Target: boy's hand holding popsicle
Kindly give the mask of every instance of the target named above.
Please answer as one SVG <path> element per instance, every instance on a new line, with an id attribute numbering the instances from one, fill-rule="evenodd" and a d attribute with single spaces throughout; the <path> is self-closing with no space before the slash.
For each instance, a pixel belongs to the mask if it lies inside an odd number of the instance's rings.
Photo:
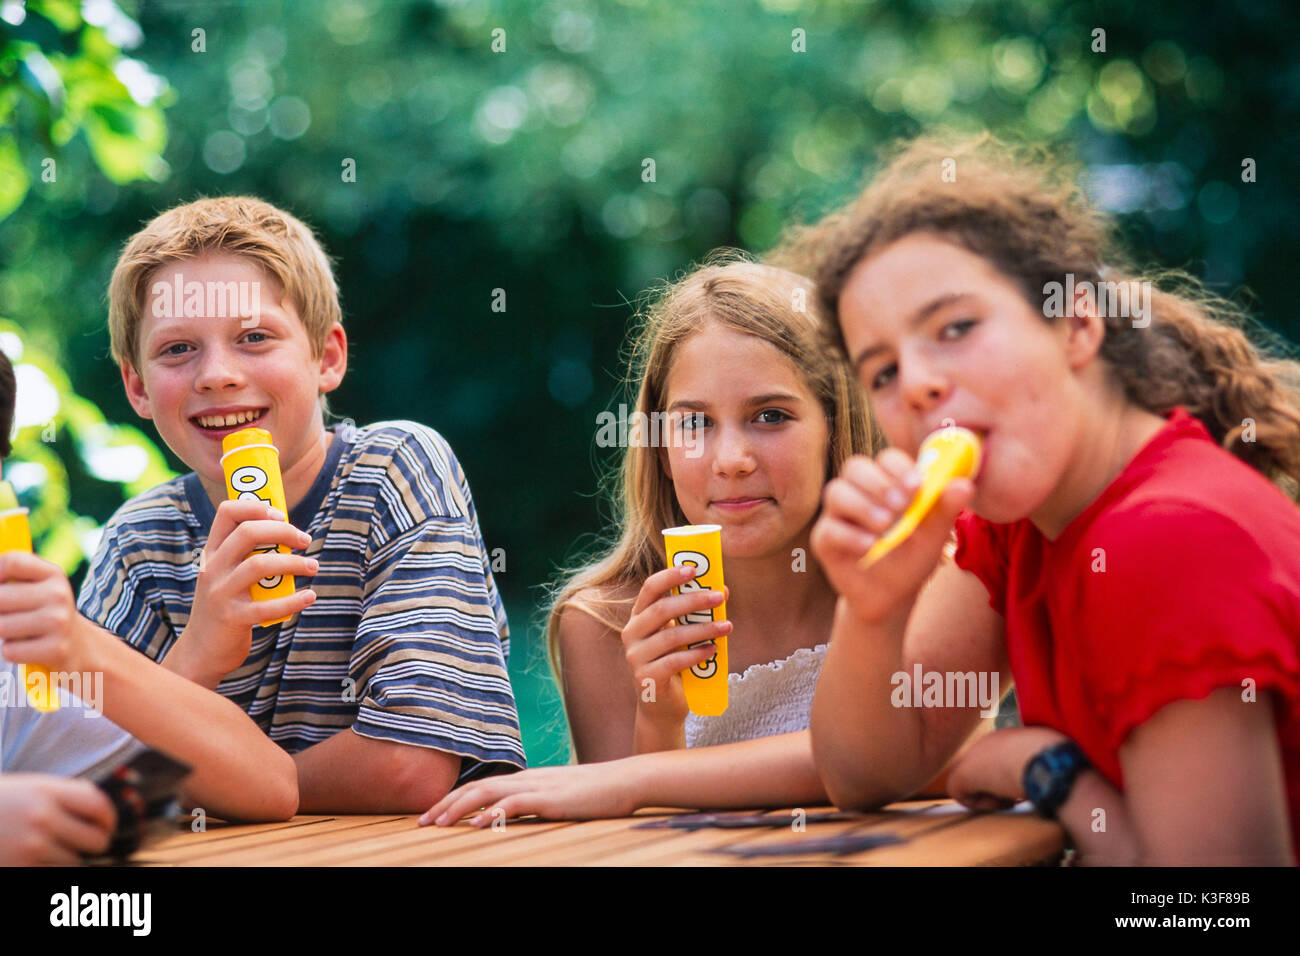
<path id="1" fill-rule="evenodd" d="M 923 466 L 896 447 L 883 450 L 874 460 L 858 455 L 847 460 L 839 477 L 828 483 L 823 496 L 823 510 L 812 532 L 811 546 L 829 580 L 859 620 L 875 622 L 909 613 L 917 594 L 934 569 L 957 516 L 972 500 L 975 491 L 971 477 L 979 471 L 979 438 L 964 429 L 942 429 L 928 437 L 917 455 Z"/>
<path id="2" fill-rule="evenodd" d="M 260 580 L 280 575 L 314 576 L 319 568 L 316 560 L 302 555 L 272 551 L 253 553 L 271 544 L 301 551 L 312 543 L 309 535 L 287 523 L 283 514 L 259 499 L 227 500 L 219 504 L 200 564 L 193 605 L 187 625 L 165 660 L 165 666 L 213 690 L 226 675 L 243 664 L 250 650 L 253 628 L 267 621 L 290 617 L 313 603 L 317 595 L 310 589 L 301 589 L 290 596 L 255 602 L 249 590 Z"/>
<path id="3" fill-rule="evenodd" d="M 224 436 L 222 463 L 227 500 L 219 503 L 201 561 L 189 623 L 168 658 L 168 667 L 213 690 L 226 675 L 241 665 L 250 652 L 252 628 L 286 621 L 315 601 L 315 593 L 309 589 L 295 590 L 295 576 L 314 576 L 318 569 L 317 560 L 290 552 L 310 546 L 311 536 L 287 523 L 285 497 L 277 451 L 268 430 L 249 428 Z"/>

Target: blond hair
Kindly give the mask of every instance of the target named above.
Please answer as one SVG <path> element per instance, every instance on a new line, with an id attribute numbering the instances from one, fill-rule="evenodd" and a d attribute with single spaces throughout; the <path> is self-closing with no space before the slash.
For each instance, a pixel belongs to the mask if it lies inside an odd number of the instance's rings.
<path id="1" fill-rule="evenodd" d="M 986 134 L 963 140 L 938 133 L 895 145 L 885 164 L 853 202 L 810 226 L 792 228 L 770 258 L 815 280 L 822 300 L 826 339 L 841 353 L 844 345 L 838 319 L 838 299 L 849 273 L 861 259 L 914 232 L 935 233 L 985 258 L 1016 284 L 1030 303 L 1041 302 L 1046 285 L 1072 273 L 1078 283 L 1151 281 L 1150 326 L 1136 327 L 1124 317 L 1108 314 L 1100 355 L 1129 402 L 1161 416 L 1180 404 L 1203 423 L 1217 443 L 1274 481 L 1293 498 L 1300 501 L 1300 364 L 1285 355 L 1279 340 L 1255 328 L 1257 338 L 1271 338 L 1274 355 L 1251 340 L 1246 312 L 1180 271 L 1143 272 L 1132 266 L 1119 247 L 1112 217 L 1093 206 L 1080 187 L 1077 165 L 1043 148 L 1009 145 Z M 946 162 L 957 175 L 955 183 L 940 176 Z M 1253 421 L 1254 441 L 1242 436 Z"/>
<path id="2" fill-rule="evenodd" d="M 138 368 L 139 327 L 152 278 L 159 267 L 214 251 L 249 258 L 277 279 L 304 324 L 315 358 L 321 357 L 329 330 L 342 319 L 338 289 L 330 260 L 308 226 L 294 216 L 255 197 L 235 196 L 201 199 L 172 208 L 158 215 L 128 241 L 115 267 L 109 287 L 109 326 L 112 357 L 120 364 L 127 362 Z"/>
<path id="3" fill-rule="evenodd" d="M 738 252 L 722 251 L 676 282 L 661 285 L 645 296 L 631 352 L 625 387 L 636 392 L 635 411 L 646 417 L 665 410 L 667 382 L 676 350 L 688 337 L 712 324 L 754 336 L 774 346 L 793 363 L 826 414 L 829 436 L 825 476 L 834 475 L 851 454 L 873 454 L 878 439 L 867 413 L 865 396 L 847 363 L 822 349 L 819 337 L 822 319 L 814 290 L 807 279 L 786 270 L 751 262 Z M 629 442 L 618 468 L 605 479 L 607 495 L 613 506 L 618 538 L 597 560 L 569 571 L 554 593 L 547 619 L 547 651 L 557 682 L 562 688 L 558 633 L 560 615 L 569 605 L 581 610 L 614 631 L 623 630 L 634 599 L 625 594 L 629 587 L 638 590 L 647 577 L 666 566 L 660 530 L 688 523 L 676 499 L 672 483 L 661 470 L 655 449 L 642 442 Z"/>

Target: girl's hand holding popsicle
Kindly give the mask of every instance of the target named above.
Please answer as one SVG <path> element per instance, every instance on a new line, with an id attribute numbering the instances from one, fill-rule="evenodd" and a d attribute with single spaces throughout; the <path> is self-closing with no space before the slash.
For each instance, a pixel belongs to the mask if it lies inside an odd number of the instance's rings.
<path id="1" fill-rule="evenodd" d="M 246 660 L 250 649 L 253 627 L 266 620 L 292 616 L 313 603 L 317 595 L 310 589 L 301 589 L 287 597 L 254 602 L 249 589 L 260 580 L 278 575 L 314 576 L 319 568 L 316 560 L 302 555 L 272 551 L 252 553 L 271 544 L 300 550 L 310 546 L 311 537 L 286 522 L 283 515 L 259 500 L 227 500 L 219 504 L 200 564 L 194 602 L 187 625 L 166 659 L 167 667 L 211 689 Z"/>
<path id="2" fill-rule="evenodd" d="M 713 639 L 730 633 L 732 625 L 726 621 L 678 625 L 676 620 L 692 612 L 710 609 L 725 601 L 725 592 L 701 590 L 674 595 L 667 593 L 671 588 L 680 586 L 694 577 L 697 569 L 688 565 L 657 572 L 647 578 L 634 603 L 630 619 L 622 632 L 622 639 L 639 697 L 634 736 L 636 753 L 685 747 L 684 724 L 688 708 L 682 685 L 681 671 L 708 660 L 716 650 Z M 710 642 L 701 646 L 683 649 L 687 645 L 703 641 Z"/>
<path id="3" fill-rule="evenodd" d="M 913 473 L 920 473 L 921 481 L 915 495 L 897 522 L 873 544 L 859 564 L 864 570 L 905 541 L 919 526 L 936 506 L 949 484 L 957 478 L 973 478 L 981 464 L 982 442 L 973 431 L 953 425 L 932 433 L 921 444 Z"/>
<path id="4" fill-rule="evenodd" d="M 899 522 L 917 498 L 924 482 L 914 460 L 900 449 L 887 448 L 873 460 L 859 455 L 847 460 L 839 477 L 828 483 L 823 495 L 823 509 L 812 533 L 811 546 L 829 580 L 858 620 L 874 622 L 909 613 L 917 594 L 934 569 L 958 513 L 969 504 L 975 491 L 971 479 L 959 477 L 948 479 L 914 529 L 887 552 L 862 565 L 874 546 Z"/>

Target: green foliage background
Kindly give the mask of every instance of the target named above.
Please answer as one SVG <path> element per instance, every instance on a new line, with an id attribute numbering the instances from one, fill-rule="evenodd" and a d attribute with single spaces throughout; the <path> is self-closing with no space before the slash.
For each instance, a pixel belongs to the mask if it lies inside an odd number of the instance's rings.
<path id="1" fill-rule="evenodd" d="M 508 568 L 499 576 L 516 637 L 512 663 L 532 762 L 566 759 L 562 726 L 536 635 L 542 585 L 602 529 L 595 471 L 612 463 L 593 448 L 596 413 L 619 402 L 620 347 L 637 293 L 722 244 L 763 250 L 787 221 L 813 217 L 856 190 L 880 144 L 935 123 L 1069 143 L 1089 165 L 1093 194 L 1119 214 L 1135 250 L 1154 263 L 1187 267 L 1227 293 L 1248 293 L 1260 321 L 1295 342 L 1300 326 L 1284 286 L 1297 253 L 1300 37 L 1290 5 L 956 0 L 699 2 L 273 0 L 251 3 L 34 1 L 0 6 L 0 314 L 15 322 L 0 329 L 59 395 L 57 416 L 19 432 L 15 480 L 26 472 L 41 548 L 75 573 L 96 528 L 129 494 L 185 467 L 138 430 L 107 352 L 105 289 L 118 249 L 142 221 L 172 204 L 208 194 L 255 193 L 311 221 L 337 260 L 353 364 L 331 407 L 360 422 L 401 417 L 428 422 L 446 435 L 468 470 L 489 548 L 504 547 Z M 507 311 L 491 312 L 493 289 L 506 290 Z M 1255 160 L 1258 181 L 1242 182 L 1243 159 Z M 505 51 L 493 52 L 494 30 L 504 30 Z"/>

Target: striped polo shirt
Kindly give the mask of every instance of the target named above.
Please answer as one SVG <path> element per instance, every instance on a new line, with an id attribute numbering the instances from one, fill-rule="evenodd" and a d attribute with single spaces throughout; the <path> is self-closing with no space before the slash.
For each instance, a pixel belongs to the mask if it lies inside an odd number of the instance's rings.
<path id="1" fill-rule="evenodd" d="M 409 421 L 392 421 L 359 428 L 347 423 L 335 426 L 324 466 L 306 497 L 290 512 L 290 521 L 313 538 L 305 553 L 319 560 L 319 574 L 295 583 L 316 591 L 316 602 L 284 624 L 253 628 L 249 658 L 217 686 L 289 753 L 295 753 L 350 727 L 363 736 L 436 749 L 462 757 L 459 782 L 526 766 L 515 703 L 507 673 L 508 629 L 465 475 L 446 441 L 434 429 Z M 77 602 L 81 612 L 155 660 L 163 659 L 186 626 L 195 593 L 199 558 L 216 512 L 196 473 L 154 487 L 123 505 L 108 523 Z"/>

